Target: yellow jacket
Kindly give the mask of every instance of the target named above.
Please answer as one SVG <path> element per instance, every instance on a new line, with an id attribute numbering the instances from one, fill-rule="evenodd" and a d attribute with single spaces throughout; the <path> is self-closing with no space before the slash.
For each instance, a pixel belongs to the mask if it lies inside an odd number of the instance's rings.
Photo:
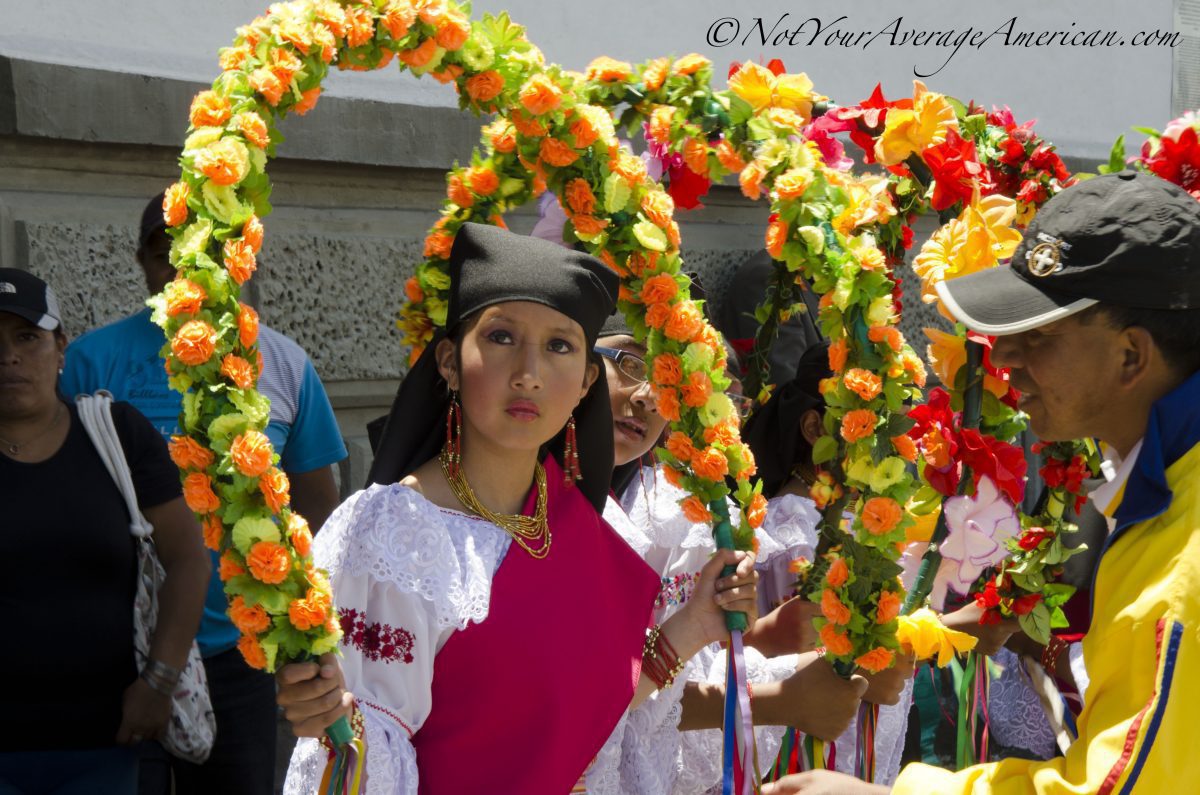
<path id="1" fill-rule="evenodd" d="M 906 766 L 893 787 L 893 793 L 928 795 L 951 793 L 1015 795 L 1028 793 L 1126 795 L 1130 793 L 1165 794 L 1191 792 L 1200 784 L 1200 466 L 1200 377 L 1199 373 L 1155 405 L 1140 454 L 1115 510 L 1116 528 L 1105 545 L 1094 580 L 1091 626 L 1082 646 L 1090 682 L 1085 707 L 1078 720 L 1079 737 L 1064 757 L 1046 761 L 1014 759 L 971 767 L 955 773 L 921 764 Z"/>

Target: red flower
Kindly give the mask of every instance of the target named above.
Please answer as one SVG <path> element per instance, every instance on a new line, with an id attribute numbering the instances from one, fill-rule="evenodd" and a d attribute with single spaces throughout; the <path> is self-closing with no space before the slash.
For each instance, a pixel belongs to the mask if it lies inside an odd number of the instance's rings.
<path id="1" fill-rule="evenodd" d="M 874 163 L 874 140 L 871 131 L 881 131 L 885 121 L 887 112 L 891 108 L 912 108 L 912 98 L 907 98 L 892 102 L 887 101 L 882 94 L 881 84 L 877 84 L 870 97 L 855 107 L 839 108 L 829 112 L 840 120 L 859 120 L 859 124 L 850 133 L 851 140 L 864 151 L 864 163 Z"/>
<path id="2" fill-rule="evenodd" d="M 907 433 L 920 447 L 926 462 L 924 476 L 927 482 L 940 493 L 950 497 L 956 494 L 960 476 L 959 439 L 955 415 L 950 406 L 950 397 L 946 390 L 940 387 L 931 391 L 926 403 L 913 408 L 907 415 L 916 425 Z"/>
<path id="3" fill-rule="evenodd" d="M 1015 506 L 1022 500 L 1027 465 L 1021 448 L 982 434 L 977 429 L 963 429 L 960 434 L 962 463 L 970 468 L 976 485 L 982 476 L 987 475 Z"/>
<path id="4" fill-rule="evenodd" d="M 1046 144 L 1041 144 L 1032 153 L 1028 163 L 1035 169 L 1049 173 L 1061 182 L 1067 180 L 1070 174 L 1059 156 Z"/>
<path id="5" fill-rule="evenodd" d="M 999 158 L 1000 162 L 1006 165 L 1014 167 L 1019 166 L 1025 157 L 1025 147 L 1021 142 L 1010 136 L 1001 141 L 1000 148 L 1002 153 Z"/>
<path id="6" fill-rule="evenodd" d="M 910 250 L 913 244 L 914 238 L 914 233 L 912 229 L 907 223 L 902 226 L 902 248 L 905 250 Z"/>
<path id="7" fill-rule="evenodd" d="M 1021 549 L 1026 551 L 1030 551 L 1035 549 L 1045 540 L 1053 537 L 1053 533 L 1044 528 L 1038 527 L 1032 527 L 1019 537 L 1018 542 Z"/>
<path id="8" fill-rule="evenodd" d="M 966 141 L 952 128 L 943 143 L 930 147 L 923 152 L 922 156 L 932 173 L 935 183 L 931 204 L 934 210 L 942 211 L 961 201 L 970 201 L 973 189 L 973 182 L 983 170 L 976 157 L 974 141 Z"/>
<path id="9" fill-rule="evenodd" d="M 986 609 L 995 608 L 999 606 L 1000 602 L 1000 597 L 997 588 L 995 578 L 991 577 L 987 582 L 983 590 L 974 594 L 974 600 L 979 607 Z"/>
<path id="10" fill-rule="evenodd" d="M 709 191 L 712 183 L 707 176 L 697 175 L 689 169 L 681 162 L 673 162 L 668 169 L 669 184 L 667 189 L 668 193 L 674 201 L 676 209 L 688 210 L 703 207 L 700 201 Z"/>
<path id="11" fill-rule="evenodd" d="M 979 621 L 980 625 L 991 625 L 998 624 L 1003 620 L 1003 616 L 998 609 L 987 609 L 981 616 Z"/>
<path id="12" fill-rule="evenodd" d="M 1014 599 L 1012 605 L 1012 612 L 1019 616 L 1029 614 L 1042 599 L 1042 594 L 1038 593 L 1032 593 Z"/>
<path id="13" fill-rule="evenodd" d="M 1167 138 L 1160 139 L 1160 150 L 1153 156 L 1144 163 L 1150 171 L 1163 178 L 1180 186 L 1195 198 L 1200 199 L 1200 145 L 1195 129 L 1187 128 L 1179 136 L 1178 141 Z"/>
<path id="14" fill-rule="evenodd" d="M 1039 205 L 1048 199 L 1048 194 L 1045 187 L 1038 181 L 1034 179 L 1026 179 L 1022 184 L 1015 198 L 1019 201 L 1029 204 Z"/>

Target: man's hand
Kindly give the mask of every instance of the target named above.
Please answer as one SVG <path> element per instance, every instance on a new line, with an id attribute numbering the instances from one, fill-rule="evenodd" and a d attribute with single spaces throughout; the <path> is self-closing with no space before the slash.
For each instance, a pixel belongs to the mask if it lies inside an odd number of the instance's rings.
<path id="1" fill-rule="evenodd" d="M 283 709 L 297 737 L 319 737 L 339 718 L 351 716 L 353 697 L 345 688 L 343 675 L 336 656 L 330 652 L 321 656 L 319 663 L 295 663 L 284 666 L 276 674 L 278 686 L 277 702 Z"/>
<path id="2" fill-rule="evenodd" d="M 915 669 L 915 658 L 909 655 L 898 654 L 892 667 L 875 674 L 862 672 L 869 684 L 862 700 L 875 704 L 892 706 L 899 703 L 900 695 L 904 688 L 907 681 L 913 677 Z"/>
<path id="3" fill-rule="evenodd" d="M 994 655 L 1014 633 L 1020 631 L 1020 625 L 1016 618 L 1005 619 L 995 624 L 981 625 L 979 620 L 983 613 L 983 609 L 973 602 L 953 612 L 942 615 L 942 622 L 946 627 L 966 633 L 976 637 L 978 641 L 974 651 L 989 656 Z"/>
<path id="4" fill-rule="evenodd" d="M 787 776 L 774 783 L 764 784 L 761 791 L 762 795 L 793 795 L 798 792 L 807 795 L 887 795 L 889 787 L 869 784 L 844 774 L 826 770 L 817 770 Z"/>
<path id="5" fill-rule="evenodd" d="M 848 680 L 838 675 L 827 661 L 813 653 L 803 655 L 795 673 L 783 682 L 755 687 L 755 714 L 763 724 L 795 726 L 806 733 L 827 741 L 833 741 L 846 730 L 857 711 L 867 686 L 867 680 L 857 674 Z"/>
<path id="6" fill-rule="evenodd" d="M 813 618 L 820 615 L 820 607 L 809 600 L 795 596 L 759 619 L 752 630 L 745 635 L 746 644 L 755 648 L 768 658 L 810 651 L 816 647 L 817 634 L 812 622 Z"/>
<path id="7" fill-rule="evenodd" d="M 164 737 L 171 715 L 171 697 L 158 693 L 139 677 L 124 692 L 122 704 L 122 719 L 116 737 L 116 743 L 120 745 L 135 746 L 144 740 L 158 740 Z"/>

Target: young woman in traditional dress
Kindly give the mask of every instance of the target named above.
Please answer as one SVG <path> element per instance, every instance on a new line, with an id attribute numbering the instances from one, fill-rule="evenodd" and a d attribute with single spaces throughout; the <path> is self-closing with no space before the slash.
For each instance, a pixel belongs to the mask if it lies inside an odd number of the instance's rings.
<path id="1" fill-rule="evenodd" d="M 490 227 L 467 224 L 457 234 L 450 260 L 451 293 L 445 326 L 412 368 L 397 395 L 371 475 L 373 485 L 348 499 L 327 522 L 314 545 L 316 564 L 328 569 L 343 626 L 342 657 L 287 666 L 279 673 L 279 700 L 298 735 L 316 738 L 339 717 L 350 717 L 365 736 L 368 792 L 429 794 L 497 791 L 560 795 L 575 785 L 625 710 L 657 688 L 642 671 L 644 646 L 649 670 L 679 666 L 702 646 L 726 636 L 723 609 L 754 612 L 753 555 L 721 551 L 706 565 L 692 607 L 646 636 L 658 579 L 599 516 L 609 490 L 613 462 L 612 421 L 603 371 L 590 351 L 616 299 L 617 276 L 592 257 Z M 321 775 L 328 755 L 314 739 L 297 744 L 286 786 L 288 792 L 311 793 Z M 738 566 L 734 577 L 719 579 L 726 564 Z"/>

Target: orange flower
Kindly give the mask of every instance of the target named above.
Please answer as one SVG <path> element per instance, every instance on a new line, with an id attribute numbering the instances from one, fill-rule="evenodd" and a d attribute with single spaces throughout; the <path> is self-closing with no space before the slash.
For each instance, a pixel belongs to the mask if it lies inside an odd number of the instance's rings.
<path id="1" fill-rule="evenodd" d="M 596 198 L 587 181 L 581 178 L 575 178 L 566 185 L 564 192 L 567 203 L 573 213 L 585 215 L 592 215 L 596 208 Z"/>
<path id="2" fill-rule="evenodd" d="M 688 378 L 688 382 L 680 387 L 681 394 L 686 405 L 693 408 L 699 408 L 705 406 L 713 391 L 712 382 L 707 374 L 698 371 L 690 374 Z"/>
<path id="3" fill-rule="evenodd" d="M 426 38 L 418 46 L 398 52 L 397 57 L 407 66 L 411 69 L 420 69 L 429 63 L 437 52 L 438 45 L 433 38 Z"/>
<path id="4" fill-rule="evenodd" d="M 778 177 L 773 185 L 780 199 L 798 199 L 804 194 L 811 182 L 811 174 L 803 169 L 795 168 L 787 171 Z"/>
<path id="5" fill-rule="evenodd" d="M 849 569 L 844 559 L 839 557 L 833 561 L 825 576 L 825 580 L 828 585 L 833 588 L 840 588 L 849 580 Z"/>
<path id="6" fill-rule="evenodd" d="M 667 353 L 661 353 L 654 359 L 652 379 L 655 384 L 661 386 L 673 386 L 679 383 L 682 377 L 682 364 L 679 358 L 673 354 Z"/>
<path id="7" fill-rule="evenodd" d="M 214 352 L 217 339 L 217 332 L 207 323 L 201 320 L 191 320 L 182 325 L 172 339 L 171 344 L 172 353 L 186 366 L 198 366 L 204 364 L 210 359 Z"/>
<path id="8" fill-rule="evenodd" d="M 417 11 L 408 0 L 390 0 L 380 21 L 387 30 L 392 39 L 397 40 L 404 38 L 417 17 Z"/>
<path id="9" fill-rule="evenodd" d="M 238 326 L 239 332 L 239 340 L 243 347 L 248 348 L 255 344 L 258 334 L 259 322 L 257 312 L 250 306 L 243 304 L 239 304 Z"/>
<path id="10" fill-rule="evenodd" d="M 414 0 L 414 7 L 418 10 L 421 20 L 430 25 L 436 27 L 439 23 L 441 19 L 448 11 L 445 0 Z"/>
<path id="11" fill-rule="evenodd" d="M 529 117 L 524 113 L 519 111 L 513 113 L 510 117 L 511 122 L 515 128 L 517 132 L 526 137 L 535 138 L 545 136 L 547 132 L 545 125 L 533 117 Z"/>
<path id="12" fill-rule="evenodd" d="M 562 91 L 546 74 L 536 74 L 527 81 L 522 87 L 519 94 L 519 99 L 523 107 L 536 116 L 540 116 L 557 108 L 561 105 Z"/>
<path id="13" fill-rule="evenodd" d="M 182 314 L 193 315 L 200 311 L 207 296 L 202 287 L 185 278 L 177 278 L 172 284 L 172 289 L 167 291 L 166 308 L 168 316 L 174 317 Z"/>
<path id="14" fill-rule="evenodd" d="M 887 668 L 892 664 L 894 657 L 894 653 L 890 650 L 884 647 L 876 647 L 869 652 L 858 657 L 855 661 L 858 666 L 872 673 L 877 673 Z"/>
<path id="15" fill-rule="evenodd" d="M 843 376 L 843 381 L 846 387 L 855 393 L 864 401 L 871 401 L 881 393 L 882 387 L 881 379 L 873 373 L 867 370 L 859 368 L 852 368 Z"/>
<path id="16" fill-rule="evenodd" d="M 220 502 L 212 488 L 211 481 L 207 475 L 202 472 L 192 472 L 186 476 L 183 482 L 183 496 L 188 507 L 196 514 L 205 514 L 213 512 L 220 508 Z"/>
<path id="17" fill-rule="evenodd" d="M 627 80 L 632 75 L 632 68 L 629 63 L 615 60 L 606 56 L 601 56 L 591 61 L 586 70 L 586 79 L 590 81 L 599 81 L 610 82 Z"/>
<path id="18" fill-rule="evenodd" d="M 431 259 L 448 259 L 453 245 L 454 235 L 444 231 L 436 231 L 428 236 L 425 241 L 424 252 L 424 256 Z"/>
<path id="19" fill-rule="evenodd" d="M 256 430 L 249 430 L 233 439 L 230 449 L 231 458 L 236 468 L 241 474 L 251 477 L 257 477 L 264 473 L 270 466 L 273 453 L 270 441 L 264 434 Z"/>
<path id="20" fill-rule="evenodd" d="M 551 166 L 562 167 L 569 165 L 576 161 L 579 156 L 569 145 L 558 139 L 549 137 L 542 139 L 539 151 L 540 160 Z"/>
<path id="21" fill-rule="evenodd" d="M 242 596 L 238 595 L 230 603 L 227 612 L 233 625 L 241 632 L 246 635 L 254 635 L 266 631 L 271 625 L 270 617 L 261 605 L 247 605 Z"/>
<path id="22" fill-rule="evenodd" d="M 652 111 L 648 124 L 648 131 L 651 138 L 656 142 L 664 145 L 670 143 L 672 122 L 675 112 L 673 107 L 666 105 L 659 105 Z"/>
<path id="23" fill-rule="evenodd" d="M 289 503 L 290 499 L 289 489 L 290 485 L 286 474 L 274 466 L 261 476 L 259 480 L 259 487 L 269 508 L 277 514 Z"/>
<path id="24" fill-rule="evenodd" d="M 667 274 L 660 274 L 646 278 L 640 293 L 641 300 L 647 304 L 670 302 L 678 292 L 678 285 L 674 278 Z"/>
<path id="25" fill-rule="evenodd" d="M 767 229 L 765 239 L 765 246 L 768 253 L 775 259 L 782 259 L 784 246 L 787 241 L 788 235 L 788 224 L 780 218 L 777 218 L 770 222 Z"/>
<path id="26" fill-rule="evenodd" d="M 262 224 L 257 215 L 251 215 L 242 227 L 242 239 L 251 249 L 256 255 L 261 249 L 264 232 Z"/>
<path id="27" fill-rule="evenodd" d="M 619 174 L 630 187 L 635 187 L 641 184 L 647 177 L 647 172 L 645 163 L 641 158 L 622 151 L 617 157 L 615 163 L 610 160 L 610 169 L 615 173 Z"/>
<path id="28" fill-rule="evenodd" d="M 653 60 L 647 64 L 642 76 L 642 81 L 645 88 L 648 92 L 658 90 L 662 85 L 669 71 L 671 62 L 669 58 L 664 57 Z"/>
<path id="29" fill-rule="evenodd" d="M 263 541 L 259 541 L 252 546 L 246 560 L 251 575 L 261 582 L 273 585 L 283 582 L 287 577 L 291 568 L 291 558 L 286 548 L 278 543 Z"/>
<path id="30" fill-rule="evenodd" d="M 237 646 L 248 666 L 257 670 L 265 670 L 267 666 L 267 660 L 266 655 L 261 645 L 257 639 L 249 635 L 242 635 L 238 641 Z"/>
<path id="31" fill-rule="evenodd" d="M 247 360 L 234 354 L 227 354 L 221 361 L 220 373 L 231 381 L 240 389 L 250 389 L 256 384 L 257 377 L 253 368 Z"/>
<path id="32" fill-rule="evenodd" d="M 848 344 L 845 338 L 839 338 L 830 344 L 828 351 L 828 358 L 830 370 L 836 373 L 841 373 L 844 369 L 846 365 L 849 352 Z"/>
<path id="33" fill-rule="evenodd" d="M 719 161 L 724 168 L 731 173 L 736 172 L 740 173 L 746 166 L 746 162 L 742 159 L 733 145 L 726 140 L 721 140 L 716 147 L 715 151 Z"/>
<path id="34" fill-rule="evenodd" d="M 221 126 L 230 118 L 231 112 L 228 100 L 210 89 L 197 94 L 191 103 L 190 112 L 190 122 L 193 127 Z"/>
<path id="35" fill-rule="evenodd" d="M 451 172 L 448 177 L 447 197 L 452 202 L 463 208 L 469 208 L 473 206 L 474 202 L 474 198 L 459 174 Z"/>
<path id="36" fill-rule="evenodd" d="M 821 608 L 823 616 L 829 621 L 836 625 L 843 626 L 847 624 L 851 617 L 851 611 L 841 602 L 836 594 L 831 589 L 824 589 L 822 593 Z"/>
<path id="37" fill-rule="evenodd" d="M 278 105 L 287 87 L 271 69 L 264 67 L 260 67 L 251 73 L 249 80 L 251 87 L 263 97 L 270 106 L 274 107 Z"/>
<path id="38" fill-rule="evenodd" d="M 626 265 L 632 274 L 640 279 L 647 270 L 653 270 L 657 267 L 658 257 L 658 252 L 634 252 L 627 259 Z"/>
<path id="39" fill-rule="evenodd" d="M 729 418 L 704 429 L 703 437 L 708 444 L 719 444 L 727 447 L 737 442 L 739 438 L 739 428 L 736 420 Z"/>
<path id="40" fill-rule="evenodd" d="M 226 241 L 223 248 L 224 264 L 229 274 L 238 285 L 244 284 L 250 277 L 256 269 L 256 260 L 254 250 L 245 240 L 237 239 L 231 239 Z"/>
<path id="41" fill-rule="evenodd" d="M 917 458 L 917 449 L 914 441 L 908 436 L 904 434 L 891 438 L 891 442 L 898 455 L 910 463 L 915 463 Z"/>
<path id="42" fill-rule="evenodd" d="M 670 466 L 664 466 L 662 470 L 664 476 L 669 483 L 677 488 L 683 488 L 683 480 L 684 474 L 682 471 Z"/>
<path id="43" fill-rule="evenodd" d="M 610 223 L 606 220 L 598 219 L 592 216 L 584 215 L 577 215 L 572 218 L 572 223 L 578 234 L 586 237 L 590 237 L 601 233 Z"/>
<path id="44" fill-rule="evenodd" d="M 181 435 L 176 435 L 171 437 L 168 447 L 171 459 L 178 468 L 203 470 L 210 466 L 215 458 L 213 453 L 190 437 Z"/>
<path id="45" fill-rule="evenodd" d="M 904 338 L 899 329 L 891 326 L 877 326 L 868 329 L 868 338 L 871 342 L 878 343 L 885 343 L 894 352 L 900 352 L 904 344 Z"/>
<path id="46" fill-rule="evenodd" d="M 760 528 L 764 522 L 767 515 L 768 501 L 760 494 L 755 494 L 752 498 L 746 513 L 747 520 L 752 528 Z"/>
<path id="47" fill-rule="evenodd" d="M 872 435 L 878 418 L 875 413 L 868 409 L 857 409 L 848 412 L 843 418 L 841 426 L 841 434 L 845 441 L 853 443 Z"/>
<path id="48" fill-rule="evenodd" d="M 664 328 L 664 334 L 669 338 L 681 342 L 690 342 L 703 329 L 705 322 L 703 316 L 695 303 L 690 301 L 681 301 L 673 306 Z"/>
<path id="49" fill-rule="evenodd" d="M 240 69 L 246 60 L 252 53 L 252 48 L 245 43 L 239 46 L 222 48 L 219 53 L 219 65 L 223 71 L 228 71 Z"/>
<path id="50" fill-rule="evenodd" d="M 468 96 L 477 102 L 488 102 L 500 94 L 505 85 L 503 77 L 496 70 L 489 70 L 468 78 L 465 85 Z"/>
<path id="51" fill-rule="evenodd" d="M 224 526 L 220 517 L 217 514 L 213 513 L 203 517 L 202 524 L 202 529 L 204 545 L 209 549 L 213 551 L 220 551 L 221 544 L 224 534 Z"/>
<path id="52" fill-rule="evenodd" d="M 321 87 L 315 87 L 302 92 L 300 101 L 296 102 L 293 108 L 294 112 L 301 116 L 305 115 L 314 108 L 322 91 Z"/>
<path id="53" fill-rule="evenodd" d="M 873 536 L 880 536 L 889 533 L 900 523 L 902 516 L 902 509 L 896 501 L 887 497 L 873 497 L 866 502 L 863 508 L 861 519 L 864 526 Z"/>
<path id="54" fill-rule="evenodd" d="M 303 631 L 322 626 L 328 618 L 328 605 L 323 595 L 313 589 L 309 589 L 306 598 L 293 600 L 289 606 L 288 613 L 289 619 L 296 629 Z"/>
<path id="55" fill-rule="evenodd" d="M 837 656 L 844 656 L 849 654 L 853 650 L 853 646 L 850 640 L 843 633 L 838 631 L 837 626 L 831 623 L 827 623 L 822 628 L 819 634 L 821 642 L 828 653 Z"/>
<path id="56" fill-rule="evenodd" d="M 165 224 L 169 227 L 179 226 L 188 220 L 189 212 L 187 202 L 190 192 L 189 184 L 182 182 L 177 182 L 170 186 L 164 194 L 163 207 L 163 216 Z"/>
<path id="57" fill-rule="evenodd" d="M 762 166 L 755 162 L 751 162 L 739 173 L 739 182 L 743 195 L 752 200 L 758 200 L 762 194 L 762 181 L 766 174 Z"/>
<path id="58" fill-rule="evenodd" d="M 661 329 L 666 324 L 670 317 L 671 313 L 671 307 L 667 304 L 655 304 L 647 307 L 645 321 L 650 328 Z"/>
<path id="59" fill-rule="evenodd" d="M 588 148 L 599 139 L 603 128 L 599 126 L 603 117 L 608 116 L 608 112 L 600 108 L 591 106 L 583 106 L 578 109 L 579 113 L 578 118 L 571 124 L 569 131 L 574 141 L 575 148 L 580 149 Z"/>
<path id="60" fill-rule="evenodd" d="M 348 47 L 359 47 L 368 43 L 374 37 L 374 21 L 371 9 L 361 6 L 344 8 L 346 19 L 345 39 Z"/>
<path id="61" fill-rule="evenodd" d="M 697 175 L 708 176 L 708 147 L 705 142 L 695 139 L 689 139 L 684 146 L 683 155 L 686 167 Z"/>
<path id="62" fill-rule="evenodd" d="M 899 615 L 902 605 L 902 601 L 898 592 L 887 590 L 883 590 L 880 594 L 877 604 L 875 623 L 881 625 L 887 624 L 893 620 Z"/>
<path id="63" fill-rule="evenodd" d="M 424 300 L 424 293 L 421 288 L 417 278 L 414 276 L 407 279 L 404 286 L 406 297 L 410 302 L 416 303 Z"/>
<path id="64" fill-rule="evenodd" d="M 454 10 L 448 10 L 438 26 L 435 38 L 437 45 L 448 51 L 454 51 L 460 49 L 466 41 L 470 33 L 470 22 L 461 12 Z"/>
<path id="65" fill-rule="evenodd" d="M 311 552 L 312 536 L 310 526 L 304 518 L 293 511 L 288 517 L 287 524 L 289 538 L 297 555 L 303 558 L 307 558 Z"/>
<path id="66" fill-rule="evenodd" d="M 682 57 L 675 62 L 673 71 L 677 75 L 691 75 L 704 67 L 709 65 L 711 61 L 705 57 L 696 53 L 692 53 Z"/>
<path id="67" fill-rule="evenodd" d="M 728 472 L 728 464 L 725 453 L 714 447 L 710 446 L 696 452 L 691 461 L 692 470 L 698 476 L 709 481 L 718 482 L 724 479 Z"/>
<path id="68" fill-rule="evenodd" d="M 248 151 L 243 143 L 233 138 L 223 138 L 209 145 L 196 155 L 194 161 L 196 169 L 215 184 L 221 186 L 233 185 L 242 181 L 248 173 L 249 167 Z"/>
<path id="69" fill-rule="evenodd" d="M 689 462 L 695 452 L 695 448 L 692 443 L 690 438 L 687 434 L 677 431 L 671 433 L 667 440 L 665 445 L 667 450 L 679 461 L 685 463 Z"/>
<path id="70" fill-rule="evenodd" d="M 491 196 L 499 187 L 499 178 L 493 169 L 485 167 L 473 167 L 466 170 L 465 177 L 472 191 L 479 196 Z"/>
<path id="71" fill-rule="evenodd" d="M 646 193 L 641 202 L 641 207 L 647 219 L 661 228 L 666 228 L 670 225 L 675 208 L 674 202 L 669 194 L 661 190 L 651 190 Z"/>
<path id="72" fill-rule="evenodd" d="M 704 504 L 694 494 L 683 500 L 680 504 L 685 518 L 694 523 L 699 524 L 704 524 L 712 522 L 712 515 Z"/>
<path id="73" fill-rule="evenodd" d="M 514 151 L 516 146 L 515 129 L 513 124 L 501 119 L 488 127 L 489 140 L 494 150 L 501 153 L 510 153 Z"/>
<path id="74" fill-rule="evenodd" d="M 665 388 L 658 391 L 656 399 L 656 404 L 659 415 L 671 422 L 680 422 L 680 411 L 679 396 L 675 389 L 669 388 Z"/>
<path id="75" fill-rule="evenodd" d="M 245 569 L 238 561 L 235 553 L 230 549 L 223 553 L 219 561 L 219 566 L 218 571 L 219 577 L 222 582 L 227 582 L 234 577 L 242 575 L 246 573 Z"/>
<path id="76" fill-rule="evenodd" d="M 923 450 L 923 455 L 927 464 L 937 469 L 944 469 L 950 465 L 950 455 L 949 444 L 938 428 L 930 428 L 923 436 L 921 440 L 921 446 Z"/>

